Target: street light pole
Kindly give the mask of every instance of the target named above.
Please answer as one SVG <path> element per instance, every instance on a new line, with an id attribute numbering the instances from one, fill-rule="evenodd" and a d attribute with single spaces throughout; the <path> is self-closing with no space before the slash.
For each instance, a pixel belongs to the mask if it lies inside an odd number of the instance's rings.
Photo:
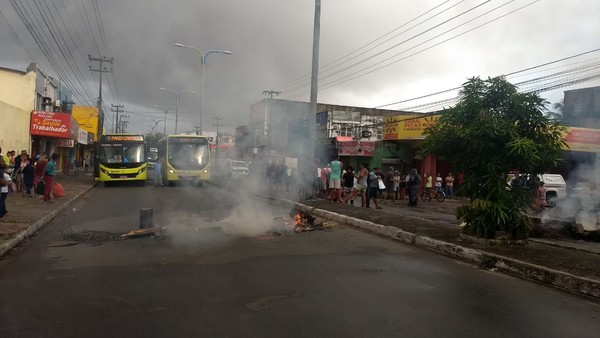
<path id="1" fill-rule="evenodd" d="M 226 50 L 209 50 L 203 53 L 201 50 L 195 47 L 182 44 L 183 43 L 175 43 L 175 46 L 179 47 L 192 49 L 198 53 L 201 59 L 202 70 L 201 81 L 201 104 L 200 123 L 199 128 L 202 133 L 203 120 L 204 110 L 204 98 L 205 76 L 205 63 L 206 65 L 208 55 L 213 54 L 220 54 L 231 55 L 233 52 Z"/>
<path id="2" fill-rule="evenodd" d="M 174 133 L 177 134 L 178 128 L 178 119 L 179 107 L 180 95 L 186 93 L 196 93 L 196 91 L 191 90 L 177 91 L 172 89 L 164 88 L 159 88 L 162 90 L 168 91 L 174 93 L 176 97 L 176 109 L 175 107 L 176 112 L 175 125 L 175 129 Z"/>
<path id="3" fill-rule="evenodd" d="M 153 107 L 157 108 L 164 111 L 164 119 L 163 134 L 166 135 L 167 121 L 167 115 L 170 110 L 174 110 L 174 108 L 167 108 L 157 105 L 153 105 Z"/>

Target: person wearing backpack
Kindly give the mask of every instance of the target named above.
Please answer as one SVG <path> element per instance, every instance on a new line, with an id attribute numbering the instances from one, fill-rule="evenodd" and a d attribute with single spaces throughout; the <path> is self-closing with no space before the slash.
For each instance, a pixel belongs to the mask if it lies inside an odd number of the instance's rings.
<path id="1" fill-rule="evenodd" d="M 13 183 L 10 177 L 7 172 L 9 168 L 5 165 L 0 165 L 1 174 L 4 175 L 0 179 L 0 218 L 5 216 L 7 212 L 6 207 L 6 199 L 9 193 L 9 185 Z"/>

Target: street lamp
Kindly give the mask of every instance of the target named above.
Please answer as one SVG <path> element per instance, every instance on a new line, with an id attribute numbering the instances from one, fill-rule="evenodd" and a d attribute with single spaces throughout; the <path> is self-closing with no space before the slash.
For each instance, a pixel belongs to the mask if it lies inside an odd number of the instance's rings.
<path id="1" fill-rule="evenodd" d="M 171 110 L 175 110 L 175 108 L 166 108 L 155 104 L 155 105 L 152 106 L 154 107 L 164 111 L 164 129 L 163 134 L 166 135 L 167 119 L 167 113 Z"/>
<path id="2" fill-rule="evenodd" d="M 177 91 L 172 89 L 164 88 L 159 88 L 162 90 L 171 92 L 175 94 L 176 96 L 176 106 L 175 111 L 176 109 L 175 129 L 174 133 L 177 134 L 178 126 L 178 112 L 180 97 L 180 95 L 186 93 L 196 93 L 196 91 L 191 90 Z"/>
<path id="3" fill-rule="evenodd" d="M 202 67 L 201 102 L 200 126 L 200 131 L 202 131 L 202 127 L 204 111 L 204 98 L 205 66 L 207 59 L 208 55 L 213 54 L 220 54 L 231 55 L 232 53 L 231 51 L 223 50 L 209 50 L 203 53 L 201 50 L 195 47 L 182 44 L 183 43 L 175 43 L 175 46 L 184 48 L 188 48 L 194 50 L 200 55 Z"/>

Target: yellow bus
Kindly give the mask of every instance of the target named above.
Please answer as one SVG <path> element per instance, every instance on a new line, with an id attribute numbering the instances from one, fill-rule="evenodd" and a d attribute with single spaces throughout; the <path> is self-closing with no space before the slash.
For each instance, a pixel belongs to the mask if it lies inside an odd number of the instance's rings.
<path id="1" fill-rule="evenodd" d="M 147 164 L 145 140 L 143 135 L 137 134 L 106 134 L 101 136 L 98 157 L 99 172 L 95 180 L 107 183 L 119 181 L 147 181 Z"/>
<path id="2" fill-rule="evenodd" d="M 177 181 L 185 181 L 201 185 L 210 179 L 210 148 L 208 136 L 194 135 L 169 135 L 159 141 L 158 152 L 158 161 L 161 161 L 163 180 L 165 183 L 172 184 Z"/>

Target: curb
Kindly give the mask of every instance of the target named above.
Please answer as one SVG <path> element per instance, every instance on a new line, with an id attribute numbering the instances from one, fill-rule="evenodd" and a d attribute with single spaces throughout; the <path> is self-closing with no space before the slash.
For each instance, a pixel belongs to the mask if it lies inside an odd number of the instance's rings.
<path id="1" fill-rule="evenodd" d="M 0 258 L 7 254 L 11 250 L 50 222 L 82 196 L 88 192 L 98 184 L 96 181 L 95 183 L 86 188 L 75 196 L 56 209 L 40 219 L 31 224 L 24 230 L 20 232 L 13 238 L 1 244 L 0 245 Z"/>
<path id="2" fill-rule="evenodd" d="M 499 272 L 523 279 L 545 284 L 567 292 L 600 301 L 600 281 L 598 281 L 545 267 L 463 246 L 438 240 L 425 236 L 420 236 L 391 226 L 387 226 L 325 210 L 310 207 L 301 203 L 291 201 L 283 198 L 279 198 L 261 194 L 254 194 L 255 196 L 272 201 L 276 201 L 285 206 L 295 207 L 320 217 L 332 220 L 359 228 L 408 244 L 412 244 L 419 248 L 468 262 L 477 264 L 481 268 Z M 234 190 L 221 184 L 213 184 L 218 187 L 230 191 Z"/>

